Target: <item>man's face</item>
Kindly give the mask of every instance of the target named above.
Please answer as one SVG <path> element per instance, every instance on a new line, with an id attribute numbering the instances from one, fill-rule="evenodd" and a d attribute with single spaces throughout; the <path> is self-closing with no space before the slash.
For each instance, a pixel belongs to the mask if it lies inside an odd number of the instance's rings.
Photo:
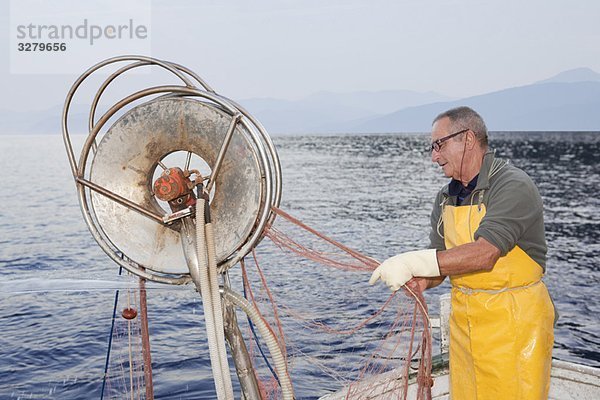
<path id="1" fill-rule="evenodd" d="M 431 154 L 432 162 L 437 163 L 442 169 L 446 177 L 460 180 L 461 168 L 465 142 L 465 133 L 445 141 L 440 146 L 440 151 L 433 150 Z M 442 138 L 455 133 L 451 128 L 450 118 L 445 117 L 435 122 L 432 129 L 431 138 L 431 143 Z"/>

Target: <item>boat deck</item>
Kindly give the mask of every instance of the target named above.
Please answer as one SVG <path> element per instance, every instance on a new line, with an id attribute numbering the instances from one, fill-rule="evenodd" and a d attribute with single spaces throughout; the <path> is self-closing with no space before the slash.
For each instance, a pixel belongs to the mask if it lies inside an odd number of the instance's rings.
<path id="1" fill-rule="evenodd" d="M 553 359 L 551 375 L 551 385 L 548 399 L 555 400 L 600 400 L 600 368 L 594 367 Z M 376 376 L 369 380 L 362 382 L 359 386 L 352 389 L 353 394 L 352 398 L 378 399 L 388 399 L 397 398 L 397 394 L 391 393 L 389 379 L 394 374 L 392 372 Z M 432 388 L 432 399 L 439 400 L 450 399 L 449 386 L 448 354 L 444 353 L 433 358 L 432 376 L 435 382 Z M 346 399 L 348 389 L 345 388 L 337 392 L 321 397 L 320 400 L 337 400 Z M 416 398 L 416 384 L 414 376 L 409 384 L 407 399 Z M 361 395 L 361 387 L 365 387 Z"/>

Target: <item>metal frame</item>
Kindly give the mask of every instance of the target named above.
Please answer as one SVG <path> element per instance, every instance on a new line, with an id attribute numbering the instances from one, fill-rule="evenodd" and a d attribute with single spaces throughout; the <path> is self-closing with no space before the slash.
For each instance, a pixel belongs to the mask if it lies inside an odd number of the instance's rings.
<path id="1" fill-rule="evenodd" d="M 71 169 L 78 191 L 78 196 L 84 219 L 92 235 L 103 250 L 113 261 L 127 270 L 145 279 L 163 283 L 180 285 L 191 281 L 189 274 L 159 274 L 149 271 L 145 266 L 121 257 L 121 252 L 110 240 L 98 222 L 89 195 L 92 191 L 98 193 L 153 220 L 157 223 L 166 225 L 162 216 L 120 196 L 86 178 L 86 172 L 91 161 L 90 152 L 95 153 L 96 139 L 105 125 L 117 112 L 124 110 L 134 102 L 152 96 L 179 96 L 197 98 L 207 102 L 220 109 L 232 117 L 232 123 L 221 147 L 216 165 L 212 167 L 212 175 L 209 183 L 211 187 L 234 129 L 238 123 L 243 125 L 249 135 L 258 159 L 262 178 L 262 197 L 256 224 L 254 229 L 243 245 L 219 264 L 219 272 L 224 272 L 237 263 L 246 255 L 262 240 L 265 227 L 274 221 L 275 215 L 270 208 L 279 206 L 281 197 L 281 167 L 278 155 L 270 138 L 263 126 L 241 106 L 235 102 L 218 94 L 194 72 L 178 64 L 143 56 L 128 55 L 111 58 L 96 64 L 83 73 L 73 84 L 66 97 L 62 115 L 62 133 Z M 98 103 L 102 95 L 115 79 L 129 71 L 144 66 L 157 66 L 170 72 L 184 84 L 150 87 L 133 93 L 118 101 L 95 121 Z M 77 163 L 69 132 L 69 114 L 71 103 L 78 89 L 85 80 L 97 71 L 105 67 L 121 62 L 131 62 L 113 72 L 100 86 L 95 95 L 90 108 L 88 123 L 88 134 Z M 200 87 L 196 86 L 193 81 L 197 82 Z"/>

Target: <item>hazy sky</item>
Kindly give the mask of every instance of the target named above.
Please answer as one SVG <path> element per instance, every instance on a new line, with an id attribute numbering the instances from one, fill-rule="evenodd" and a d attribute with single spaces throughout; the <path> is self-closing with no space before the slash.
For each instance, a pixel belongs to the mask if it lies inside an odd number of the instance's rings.
<path id="1" fill-rule="evenodd" d="M 588 67 L 600 72 L 600 0 L 507 0 L 497 1 L 473 0 L 435 1 L 431 0 L 307 1 L 268 0 L 258 1 L 155 0 L 150 2 L 151 23 L 150 32 L 152 56 L 177 62 L 191 68 L 208 81 L 219 93 L 237 100 L 253 97 L 299 98 L 322 90 L 340 92 L 371 90 L 409 89 L 419 91 L 433 91 L 453 97 L 467 96 L 530 83 L 572 68 Z M 11 74 L 9 64 L 9 28 L 10 2 L 2 0 L 0 24 L 0 82 L 3 92 L 0 102 L 0 109 L 22 110 L 47 108 L 61 103 L 76 74 Z M 56 13 L 86 13 L 65 6 Z M 123 53 L 117 44 L 114 48 L 114 56 Z M 85 4 L 104 2 L 88 0 Z"/>

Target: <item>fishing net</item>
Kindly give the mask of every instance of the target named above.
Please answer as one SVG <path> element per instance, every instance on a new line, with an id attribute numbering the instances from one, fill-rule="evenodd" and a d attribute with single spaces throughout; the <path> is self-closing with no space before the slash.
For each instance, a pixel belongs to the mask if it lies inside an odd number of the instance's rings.
<path id="1" fill-rule="evenodd" d="M 367 286 L 368 274 L 379 265 L 378 261 L 349 248 L 318 232 L 280 209 L 273 209 L 279 216 L 265 232 L 266 239 L 241 264 L 245 296 L 255 305 L 271 328 L 285 355 L 296 398 L 316 398 L 330 394 L 328 398 L 364 399 L 368 398 L 431 399 L 431 334 L 425 301 L 413 282 L 392 295 L 383 285 Z M 262 350 L 267 348 L 254 333 L 253 325 L 248 321 L 247 333 L 248 345 L 264 398 L 279 398 L 277 377 Z"/>
<path id="2" fill-rule="evenodd" d="M 242 289 L 245 297 L 256 307 L 283 351 L 296 398 L 361 399 L 431 399 L 431 333 L 425 300 L 412 281 L 396 293 L 390 293 L 384 285 L 369 286 L 366 281 L 379 262 L 324 235 L 283 211 L 275 208 L 276 218 L 274 224 L 265 230 L 265 239 L 240 264 L 240 273 L 230 273 L 235 291 Z M 143 343 L 144 335 L 143 304 L 145 293 L 132 279 L 129 290 L 120 290 L 115 299 L 115 309 L 102 399 L 149 399 L 146 390 L 150 377 L 145 377 Z M 243 333 L 263 399 L 280 399 L 282 395 L 277 376 L 265 343 L 252 322 L 239 312 L 237 318 Z"/>
<path id="3" fill-rule="evenodd" d="M 143 317 L 140 313 L 140 307 L 144 308 L 143 303 L 145 299 L 145 290 L 142 282 L 139 287 L 136 287 L 138 279 L 130 276 L 129 283 L 130 287 L 116 292 L 105 370 L 101 395 L 101 399 L 131 399 L 139 400 L 146 399 L 147 389 L 144 367 L 143 334 L 144 324 Z"/>

